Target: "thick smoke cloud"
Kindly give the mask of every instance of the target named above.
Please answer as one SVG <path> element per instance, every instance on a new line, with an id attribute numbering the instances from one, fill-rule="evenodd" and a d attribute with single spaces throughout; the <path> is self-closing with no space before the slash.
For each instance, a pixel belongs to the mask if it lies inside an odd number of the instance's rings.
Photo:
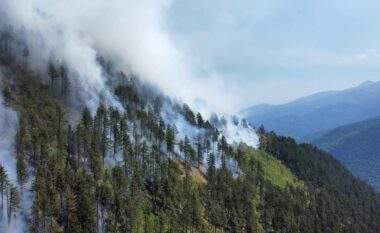
<path id="1" fill-rule="evenodd" d="M 144 80 L 158 86 L 165 94 L 187 103 L 194 109 L 200 112 L 206 117 L 212 112 L 223 114 L 232 110 L 236 104 L 232 95 L 227 94 L 225 84 L 215 75 L 205 75 L 194 66 L 191 57 L 187 56 L 176 46 L 166 25 L 166 14 L 172 5 L 172 0 L 108 0 L 1 0 L 0 7 L 7 15 L 14 26 L 22 28 L 28 39 L 29 45 L 33 51 L 31 62 L 43 60 L 42 64 L 46 64 L 52 58 L 68 66 L 77 83 L 81 88 L 80 97 L 84 103 L 94 111 L 100 102 L 104 101 L 108 104 L 121 107 L 106 84 L 106 80 L 98 63 L 97 56 L 101 55 L 111 60 L 116 67 L 126 73 L 135 73 Z"/>
<path id="2" fill-rule="evenodd" d="M 143 0 L 139 1 L 129 0 L 64 0 L 2 0 L 0 6 L 6 12 L 13 23 L 33 33 L 33 39 L 40 38 L 41 48 L 37 48 L 40 58 L 48 60 L 53 56 L 63 60 L 79 77 L 79 83 L 85 90 L 89 90 L 86 94 L 87 105 L 95 105 L 100 101 L 96 98 L 100 92 L 108 99 L 112 99 L 111 93 L 104 91 L 105 82 L 96 58 L 100 54 L 105 55 L 113 60 L 117 67 L 127 73 L 132 72 L 138 75 L 145 80 L 157 85 L 164 93 L 188 103 L 193 107 L 205 112 L 206 108 L 199 107 L 199 99 L 206 100 L 213 110 L 219 112 L 225 112 L 230 110 L 234 104 L 232 98 L 224 93 L 224 83 L 214 75 L 210 77 L 205 77 L 199 73 L 190 60 L 183 55 L 172 40 L 165 23 L 165 15 L 172 2 L 168 0 Z"/>

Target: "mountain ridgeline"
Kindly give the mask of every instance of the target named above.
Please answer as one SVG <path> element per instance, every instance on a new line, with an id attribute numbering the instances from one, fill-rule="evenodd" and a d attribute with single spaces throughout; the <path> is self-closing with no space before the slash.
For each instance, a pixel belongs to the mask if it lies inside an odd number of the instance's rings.
<path id="1" fill-rule="evenodd" d="M 364 180 L 380 191 L 380 146 L 379 142 L 380 130 L 380 118 L 376 117 L 371 119 L 348 125 L 342 126 L 327 132 L 318 137 L 311 139 L 311 143 L 331 153 L 346 166 L 357 176 Z"/>
<path id="2" fill-rule="evenodd" d="M 242 113 L 248 120 L 258 126 L 262 124 L 266 129 L 275 131 L 276 133 L 293 137 L 300 141 L 304 140 L 340 126 L 353 123 L 375 117 L 380 116 L 380 82 L 370 82 L 368 81 L 357 87 L 348 89 L 341 91 L 334 91 L 324 92 L 298 99 L 289 103 L 280 105 L 258 105 L 243 111 Z"/>
<path id="3" fill-rule="evenodd" d="M 115 232 L 148 233 L 153 232 L 192 233 L 250 232 L 317 233 L 356 232 L 376 233 L 380 231 L 380 196 L 370 187 L 356 178 L 336 160 L 326 153 L 310 145 L 304 144 L 299 145 L 292 139 L 260 131 L 260 148 L 255 148 L 242 142 L 230 142 L 224 133 L 228 119 L 214 115 L 208 120 L 193 111 L 188 105 L 174 101 L 143 83 L 136 76 L 124 74 L 104 65 L 109 63 L 99 59 L 113 92 L 122 108 L 102 104 L 94 110 L 84 107 L 79 110 L 70 103 L 68 96 L 73 96 L 78 89 L 64 64 L 55 63 L 43 64 L 49 72 L 44 76 L 28 68 L 29 57 L 25 45 L 6 36 L 0 39 L 0 59 L 3 76 L 2 81 L 4 105 L 17 111 L 19 120 L 15 142 L 14 155 L 16 159 L 17 182 L 11 180 L 7 170 L 0 166 L 0 192 L 9 205 L 1 205 L 1 211 L 9 214 L 0 216 L 2 222 L 0 231 L 13 231 L 19 222 L 24 222 L 28 227 L 22 231 L 39 233 L 52 232 L 80 233 Z M 233 124 L 244 130 L 251 130 L 250 125 L 234 117 Z M 27 210 L 22 197 L 30 197 L 31 208 Z"/>

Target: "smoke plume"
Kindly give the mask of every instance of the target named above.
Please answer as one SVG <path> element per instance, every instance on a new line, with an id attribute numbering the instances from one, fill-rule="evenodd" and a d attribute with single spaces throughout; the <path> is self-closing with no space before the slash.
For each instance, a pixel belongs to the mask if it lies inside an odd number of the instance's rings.
<path id="1" fill-rule="evenodd" d="M 99 54 L 105 55 L 113 61 L 124 73 L 133 72 L 145 80 L 155 84 L 165 93 L 178 98 L 194 107 L 198 107 L 197 100 L 201 99 L 207 101 L 214 111 L 221 112 L 228 110 L 233 105 L 231 96 L 227 96 L 223 93 L 224 85 L 216 76 L 206 77 L 202 76 L 192 64 L 191 59 L 185 57 L 172 40 L 165 22 L 165 14 L 171 5 L 171 0 L 144 0 L 140 1 L 126 0 L 113 0 L 107 1 L 97 0 L 2 0 L 0 5 L 12 23 L 16 26 L 24 28 L 30 43 L 38 53 L 37 58 L 46 60 L 56 57 L 63 60 L 78 76 L 79 83 L 86 91 L 87 104 L 97 105 L 99 92 L 104 94 L 107 98 L 111 100 L 110 92 L 104 92 L 105 83 L 96 58 Z"/>
<path id="2" fill-rule="evenodd" d="M 166 94 L 188 104 L 194 109 L 207 117 L 212 111 L 221 114 L 230 112 L 234 105 L 234 98 L 226 93 L 226 85 L 215 75 L 205 75 L 197 69 L 191 59 L 185 55 L 173 41 L 171 33 L 166 24 L 166 14 L 172 4 L 172 0 L 143 0 L 139 1 L 127 0 L 1 0 L 0 7 L 7 15 L 12 25 L 23 29 L 32 52 L 32 60 L 37 61 L 44 60 L 45 64 L 52 59 L 67 65 L 76 80 L 75 84 L 81 88 L 80 95 L 82 102 L 93 110 L 103 101 L 113 106 L 120 107 L 119 103 L 114 97 L 111 90 L 106 85 L 107 81 L 98 62 L 98 56 L 104 56 L 115 64 L 116 68 L 126 73 L 136 74 L 145 81 L 157 86 Z"/>

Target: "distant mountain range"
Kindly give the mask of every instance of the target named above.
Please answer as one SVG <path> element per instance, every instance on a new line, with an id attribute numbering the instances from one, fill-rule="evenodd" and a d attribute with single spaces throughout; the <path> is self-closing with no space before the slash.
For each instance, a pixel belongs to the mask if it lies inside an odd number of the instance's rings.
<path id="1" fill-rule="evenodd" d="M 332 154 L 346 166 L 351 170 L 353 174 L 366 181 L 380 191 L 380 82 L 370 82 L 368 81 L 357 87 L 341 91 L 337 91 L 323 92 L 296 100 L 287 104 L 273 106 L 271 105 L 258 105 L 243 111 L 246 118 L 257 126 L 263 124 L 266 129 L 275 131 L 278 134 L 295 137 L 300 142 L 305 142 L 310 143 Z"/>
<path id="2" fill-rule="evenodd" d="M 311 140 L 311 143 L 331 153 L 339 160 L 351 170 L 353 174 L 358 176 L 373 186 L 380 192 L 380 117 L 372 119 L 340 127 L 339 127 Z"/>
<path id="3" fill-rule="evenodd" d="M 380 115 L 380 82 L 375 82 L 367 81 L 357 87 L 348 89 L 341 91 L 331 91 L 318 93 L 313 95 L 298 99 L 289 103 L 280 105 L 266 105 L 268 104 L 257 105 L 242 111 L 245 118 L 257 126 L 264 125 L 267 130 L 272 130 L 279 134 L 293 137 L 300 141 L 305 138 L 312 137 L 325 131 L 328 131 L 337 127 L 357 122 L 378 116 Z"/>

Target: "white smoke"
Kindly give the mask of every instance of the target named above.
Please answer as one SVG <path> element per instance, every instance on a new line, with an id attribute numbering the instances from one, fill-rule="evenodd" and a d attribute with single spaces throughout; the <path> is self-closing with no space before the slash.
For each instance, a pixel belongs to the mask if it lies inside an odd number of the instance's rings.
<path id="1" fill-rule="evenodd" d="M 215 75 L 204 76 L 197 68 L 189 57 L 185 56 L 172 39 L 171 34 L 166 24 L 166 14 L 172 4 L 171 0 L 44 0 L 1 0 L 0 6 L 7 14 L 13 24 L 24 28 L 29 38 L 31 44 L 39 43 L 41 48 L 37 48 L 40 59 L 48 60 L 52 57 L 57 57 L 69 66 L 69 69 L 76 73 L 78 84 L 85 90 L 81 93 L 86 105 L 93 109 L 100 103 L 99 94 L 101 94 L 107 102 L 115 106 L 120 106 L 106 86 L 106 81 L 102 74 L 102 70 L 97 61 L 97 55 L 103 55 L 114 62 L 117 68 L 127 73 L 132 72 L 136 74 L 144 80 L 156 85 L 167 95 L 178 98 L 206 116 L 211 112 L 225 113 L 231 111 L 236 104 L 234 96 L 226 93 L 227 86 Z"/>
<path id="2" fill-rule="evenodd" d="M 18 123 L 18 116 L 16 112 L 11 109 L 4 106 L 3 103 L 3 99 L 0 95 L 0 126 L 1 124 L 0 133 L 0 159 L 1 164 L 5 167 L 8 172 L 9 179 L 12 183 L 16 183 L 17 179 L 15 161 L 14 153 L 15 141 L 15 135 L 17 131 Z"/>
<path id="3" fill-rule="evenodd" d="M 232 118 L 227 118 L 227 122 L 226 127 L 222 128 L 222 132 L 225 136 L 227 140 L 227 142 L 232 144 L 236 143 L 240 143 L 242 142 L 254 148 L 258 148 L 259 144 L 259 138 L 254 128 L 250 125 L 249 124 L 245 125 L 242 122 L 242 120 L 237 119 L 238 121 L 237 122 L 233 122 Z"/>
<path id="4" fill-rule="evenodd" d="M 41 36 L 41 47 L 37 48 L 40 58 L 48 60 L 51 56 L 58 57 L 68 64 L 71 69 L 78 73 L 80 83 L 87 92 L 87 101 L 96 105 L 98 93 L 103 92 L 105 86 L 101 70 L 96 60 L 97 54 L 105 54 L 115 62 L 119 68 L 126 72 L 134 72 L 144 79 L 157 85 L 168 95 L 177 97 L 195 108 L 197 98 L 205 100 L 217 111 L 221 112 L 226 110 L 233 105 L 233 98 L 223 93 L 224 83 L 215 76 L 207 77 L 202 77 L 176 46 L 172 40 L 165 23 L 165 14 L 171 4 L 171 0 L 142 0 L 138 1 L 130 0 L 40 0 L 1 0 L 0 7 L 6 12 L 13 23 L 26 29 L 29 34 Z"/>
<path id="5" fill-rule="evenodd" d="M 3 104 L 3 99 L 0 94 L 0 159 L 0 163 L 5 169 L 7 173 L 10 183 L 17 187 L 18 187 L 17 182 L 16 164 L 15 153 L 15 136 L 17 131 L 18 123 L 18 117 L 17 113 Z M 6 212 L 7 208 L 7 203 L 5 200 L 4 203 L 2 217 L 0 221 L 0 232 L 11 232 L 18 233 L 27 232 L 28 227 L 26 221 L 25 223 L 24 214 L 18 213 L 15 218 L 13 218 L 9 225 Z M 26 191 L 29 189 L 26 189 L 22 196 L 21 205 L 27 212 L 31 204 L 31 192 Z M 30 183 L 26 185 L 29 187 Z M 0 79 L 1 82 L 1 76 Z"/>

